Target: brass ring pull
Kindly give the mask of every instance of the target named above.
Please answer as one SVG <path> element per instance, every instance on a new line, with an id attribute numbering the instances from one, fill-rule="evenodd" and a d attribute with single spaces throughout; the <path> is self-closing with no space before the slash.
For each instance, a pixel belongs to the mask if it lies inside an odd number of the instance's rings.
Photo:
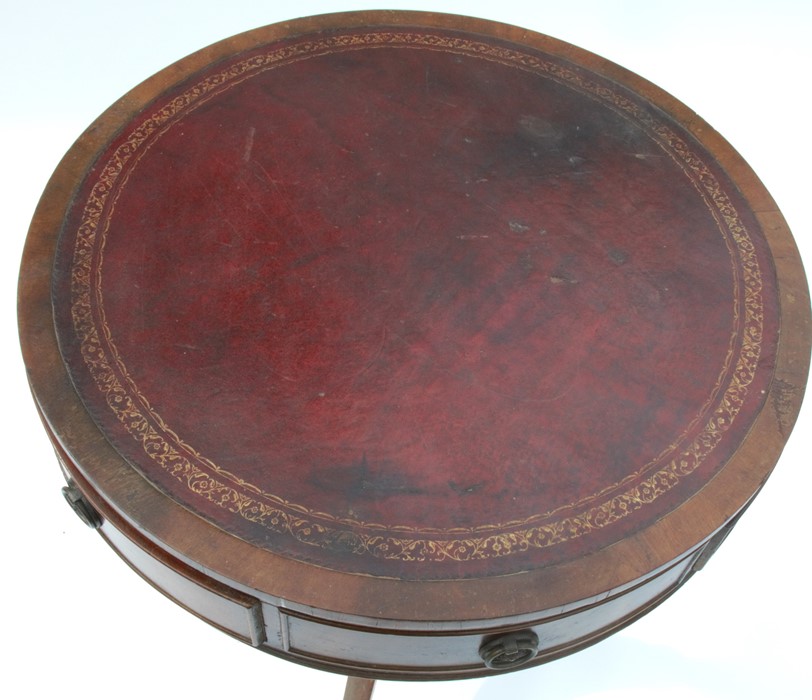
<path id="1" fill-rule="evenodd" d="M 90 504 L 79 489 L 73 482 L 69 482 L 68 486 L 62 487 L 62 492 L 66 500 L 79 518 L 89 527 L 93 529 L 99 528 L 102 523 L 101 517 L 94 507 Z"/>
<path id="2" fill-rule="evenodd" d="M 528 662 L 537 655 L 539 642 L 538 636 L 530 630 L 511 633 L 498 637 L 482 645 L 479 650 L 479 654 L 488 668 L 496 670 L 507 670 L 516 668 Z"/>

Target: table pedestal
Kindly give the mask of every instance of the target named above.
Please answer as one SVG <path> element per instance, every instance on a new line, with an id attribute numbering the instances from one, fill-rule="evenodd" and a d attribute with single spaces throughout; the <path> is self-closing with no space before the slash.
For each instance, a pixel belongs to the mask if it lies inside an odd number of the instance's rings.
<path id="1" fill-rule="evenodd" d="M 370 700 L 374 690 L 375 681 L 371 679 L 360 678 L 351 676 L 347 678 L 344 696 L 344 700 Z"/>

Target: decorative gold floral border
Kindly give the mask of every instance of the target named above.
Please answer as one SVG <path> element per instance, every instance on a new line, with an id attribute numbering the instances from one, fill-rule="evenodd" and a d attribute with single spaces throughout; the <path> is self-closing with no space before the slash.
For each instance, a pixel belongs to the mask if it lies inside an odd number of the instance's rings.
<path id="1" fill-rule="evenodd" d="M 130 435 L 141 444 L 149 459 L 199 497 L 276 533 L 289 534 L 304 544 L 405 562 L 464 561 L 504 556 L 569 541 L 623 519 L 667 492 L 695 470 L 715 448 L 740 411 L 755 373 L 761 350 L 763 315 L 761 272 L 751 238 L 732 203 L 709 168 L 671 128 L 627 97 L 571 68 L 520 50 L 459 37 L 412 31 L 380 31 L 305 39 L 238 61 L 192 85 L 138 123 L 105 161 L 87 198 L 77 232 L 71 274 L 71 316 L 83 360 L 111 410 Z M 684 171 L 710 210 L 731 250 L 736 288 L 733 317 L 741 333 L 735 334 L 719 380 L 701 414 L 717 399 L 724 377 L 731 377 L 709 419 L 693 441 L 664 466 L 639 483 L 593 507 L 554 522 L 539 522 L 554 513 L 533 516 L 523 520 L 470 528 L 418 528 L 367 523 L 316 512 L 265 492 L 210 462 L 173 432 L 139 392 L 117 351 L 105 319 L 101 293 L 101 263 L 91 279 L 94 249 L 101 258 L 112 207 L 129 173 L 157 137 L 178 120 L 224 90 L 263 71 L 332 52 L 389 46 L 454 52 L 504 64 L 545 76 L 580 92 L 643 126 Z M 645 467 L 627 479 L 581 501 L 584 506 L 645 472 Z M 740 336 L 741 345 L 731 374 L 733 347 Z M 744 304 L 739 308 L 739 283 L 744 288 Z M 678 440 L 665 453 L 676 451 Z M 101 323 L 94 322 L 94 307 Z"/>

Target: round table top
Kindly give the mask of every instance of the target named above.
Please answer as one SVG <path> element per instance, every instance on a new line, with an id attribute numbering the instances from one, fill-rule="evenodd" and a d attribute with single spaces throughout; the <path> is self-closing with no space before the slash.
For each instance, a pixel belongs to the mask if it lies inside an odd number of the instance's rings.
<path id="1" fill-rule="evenodd" d="M 561 42 L 494 23 L 414 13 L 362 13 L 315 19 L 249 33 L 190 57 L 125 97 L 81 140 L 53 207 L 52 221 L 32 234 L 51 241 L 51 310 L 62 365 L 87 421 L 121 460 L 116 469 L 134 474 L 187 519 L 246 550 L 335 574 L 411 583 L 495 579 L 603 561 L 632 541 L 639 558 L 659 566 L 701 541 L 749 500 L 772 468 L 796 416 L 809 356 L 808 303 L 802 269 L 776 206 L 733 150 L 688 110 L 641 79 Z M 142 526 L 161 538 L 162 516 L 152 513 Z"/>

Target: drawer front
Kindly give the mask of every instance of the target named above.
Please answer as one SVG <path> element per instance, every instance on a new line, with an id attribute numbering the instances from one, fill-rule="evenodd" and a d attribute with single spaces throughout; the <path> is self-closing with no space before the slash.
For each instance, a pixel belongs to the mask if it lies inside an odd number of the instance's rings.
<path id="1" fill-rule="evenodd" d="M 289 610 L 280 610 L 281 635 L 276 635 L 284 655 L 303 663 L 345 673 L 362 672 L 374 668 L 378 677 L 425 679 L 436 677 L 474 677 L 491 673 L 483 659 L 483 645 L 516 631 L 516 625 L 468 630 L 458 633 L 428 633 L 415 630 L 391 629 L 368 627 L 334 624 Z M 589 645 L 638 618 L 674 591 L 691 572 L 696 555 L 691 555 L 651 579 L 612 597 L 564 614 L 542 617 L 519 628 L 538 638 L 538 654 L 525 660 L 528 665 L 539 664 Z M 271 606 L 266 606 L 265 619 L 272 620 Z"/>
<path id="2" fill-rule="evenodd" d="M 265 641 L 265 632 L 260 601 L 208 577 L 186 566 L 160 550 L 146 551 L 129 539 L 106 520 L 100 529 L 103 536 L 117 553 L 138 573 L 156 588 L 181 606 L 218 628 L 257 648 Z"/>

